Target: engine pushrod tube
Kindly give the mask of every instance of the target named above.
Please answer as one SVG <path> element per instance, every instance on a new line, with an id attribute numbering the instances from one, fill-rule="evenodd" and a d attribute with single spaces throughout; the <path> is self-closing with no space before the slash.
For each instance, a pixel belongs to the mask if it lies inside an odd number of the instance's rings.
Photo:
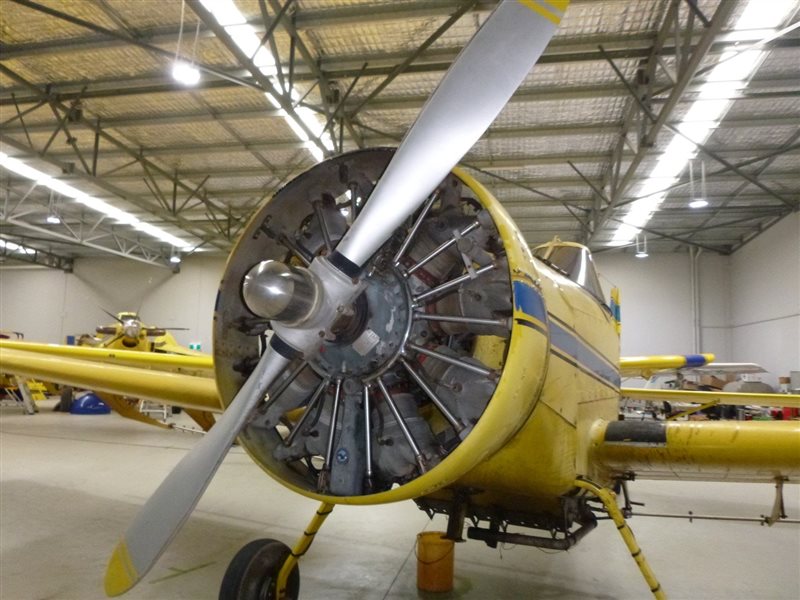
<path id="1" fill-rule="evenodd" d="M 323 238 L 328 254 L 332 253 L 333 249 L 329 232 L 322 208 L 322 204 L 318 201 L 312 202 L 314 211 L 318 221 Z"/>
<path id="2" fill-rule="evenodd" d="M 358 189 L 358 185 L 352 182 L 349 186 L 350 197 L 351 211 L 351 219 L 354 221 L 358 214 L 358 197 L 357 193 Z"/>
<path id="3" fill-rule="evenodd" d="M 336 381 L 333 406 L 326 450 L 325 461 L 323 468 L 323 471 L 329 471 L 332 457 L 335 438 L 336 428 L 338 417 L 342 382 L 341 378 L 337 378 Z"/>
<path id="4" fill-rule="evenodd" d="M 364 414 L 365 436 L 365 447 L 366 477 L 369 484 L 371 484 L 373 474 L 372 465 L 372 444 L 371 433 L 370 400 L 369 387 L 366 385 L 363 386 L 363 404 Z"/>
<path id="5" fill-rule="evenodd" d="M 490 378 L 494 375 L 493 371 L 480 366 L 471 364 L 464 361 L 412 343 L 407 341 L 406 348 L 407 348 L 430 357 L 437 359 L 452 365 Z"/>
<path id="6" fill-rule="evenodd" d="M 461 422 L 449 411 L 447 407 L 437 395 L 424 378 L 409 364 L 407 360 L 401 357 L 399 360 L 409 374 L 430 399 L 455 430 L 459 434 L 464 428 Z"/>
<path id="7" fill-rule="evenodd" d="M 466 273 L 414 297 L 413 302 L 414 306 L 418 306 L 420 301 L 427 300 L 426 304 L 430 302 L 430 299 L 437 298 L 456 289 L 460 285 L 465 282 L 481 275 L 495 268 L 495 264 L 491 263 L 476 270 L 474 274 Z"/>
<path id="8" fill-rule="evenodd" d="M 278 241 L 288 248 L 306 267 L 310 266 L 313 256 L 307 249 L 299 244 L 292 241 L 287 235 L 282 233 L 278 238 Z"/>
<path id="9" fill-rule="evenodd" d="M 295 437 L 303 428 L 313 412 L 317 405 L 323 392 L 330 382 L 330 379 L 323 379 L 317 387 L 308 403 L 305 411 L 295 426 L 290 432 L 285 441 L 285 446 L 290 446 L 293 442 Z"/>
<path id="10" fill-rule="evenodd" d="M 399 266 L 400 262 L 422 223 L 426 217 L 429 210 L 434 202 L 438 197 L 438 193 L 432 193 L 424 205 L 419 215 L 409 231 L 400 248 L 395 255 L 393 259 L 393 263 L 395 267 Z"/>
<path id="11" fill-rule="evenodd" d="M 457 234 L 441 244 L 413 266 L 406 271 L 406 275 L 409 276 L 452 246 L 454 244 L 456 244 L 459 238 L 467 235 L 480 226 L 479 220 L 475 220 Z"/>
<path id="12" fill-rule="evenodd" d="M 406 424 L 395 403 L 385 386 L 380 376 L 376 381 L 379 389 L 395 419 L 401 429 L 402 433 L 413 452 L 418 465 L 422 472 L 426 471 L 424 459 L 418 446 Z"/>
<path id="13" fill-rule="evenodd" d="M 491 319 L 453 315 L 446 315 L 427 313 L 418 310 L 413 313 L 412 318 L 431 321 L 446 322 L 494 326 L 501 326 L 510 327 L 510 319 Z"/>
<path id="14" fill-rule="evenodd" d="M 308 365 L 307 361 L 303 360 L 298 365 L 289 375 L 285 380 L 278 385 L 274 392 L 268 392 L 269 397 L 268 404 L 271 404 L 277 400 L 280 396 L 291 384 Z"/>

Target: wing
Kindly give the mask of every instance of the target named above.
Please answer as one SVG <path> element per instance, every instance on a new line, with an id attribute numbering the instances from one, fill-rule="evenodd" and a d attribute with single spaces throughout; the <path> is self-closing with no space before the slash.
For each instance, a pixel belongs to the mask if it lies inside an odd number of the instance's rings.
<path id="1" fill-rule="evenodd" d="M 200 372 L 210 375 L 213 369 L 213 361 L 211 355 L 199 354 L 189 356 L 163 353 L 159 353 L 80 346 L 72 346 L 23 342 L 7 340 L 0 340 L 0 350 L 15 350 L 47 356 L 69 358 L 92 362 L 112 363 L 118 365 L 155 369 L 160 370 Z"/>
<path id="2" fill-rule="evenodd" d="M 149 353 L 110 351 L 92 348 L 72 348 L 61 346 L 51 347 L 52 352 L 44 352 L 48 345 L 37 345 L 40 351 L 23 350 L 3 343 L 0 347 L 0 369 L 6 373 L 90 389 L 100 392 L 129 396 L 200 411 L 221 412 L 222 408 L 214 378 L 155 370 L 149 367 L 165 359 L 175 368 L 175 359 L 197 361 L 199 357 L 179 357 Z M 91 354 L 97 361 L 78 357 L 81 353 L 66 351 L 64 350 L 101 351 Z M 122 366 L 120 361 L 128 361 L 138 366 Z M 125 355 L 121 359 L 103 354 Z"/>
<path id="3" fill-rule="evenodd" d="M 620 376 L 625 377 L 634 377 L 638 376 L 648 378 L 657 372 L 682 369 L 703 367 L 714 360 L 714 354 L 691 354 L 687 355 L 661 355 L 626 357 L 620 357 Z"/>
<path id="4" fill-rule="evenodd" d="M 718 374 L 744 374 L 767 373 L 766 369 L 755 363 L 733 363 L 711 362 L 704 366 L 691 368 L 691 367 L 684 368 L 680 370 L 683 374 L 715 375 Z"/>
<path id="5" fill-rule="evenodd" d="M 743 406 L 747 405 L 788 407 L 793 408 L 800 408 L 800 395 L 794 394 L 770 394 L 703 391 L 676 390 L 639 388 L 620 388 L 621 397 L 635 400 L 666 401 L 673 403 L 683 403 L 700 404 L 706 406 L 711 406 L 719 404 Z"/>

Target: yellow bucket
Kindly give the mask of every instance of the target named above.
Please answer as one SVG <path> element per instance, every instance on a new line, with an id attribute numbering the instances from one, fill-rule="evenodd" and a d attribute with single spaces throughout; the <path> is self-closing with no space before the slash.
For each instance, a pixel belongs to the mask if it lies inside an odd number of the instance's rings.
<path id="1" fill-rule="evenodd" d="M 430 592 L 447 592 L 453 590 L 454 568 L 454 540 L 444 539 L 445 532 L 434 532 L 422 532 L 417 535 L 417 586 L 419 590 Z"/>

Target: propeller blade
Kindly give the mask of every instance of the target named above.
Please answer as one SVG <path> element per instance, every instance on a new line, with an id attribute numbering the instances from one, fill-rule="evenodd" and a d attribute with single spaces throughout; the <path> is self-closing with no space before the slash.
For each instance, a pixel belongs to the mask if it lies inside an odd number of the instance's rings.
<path id="1" fill-rule="evenodd" d="M 121 324 L 123 324 L 123 322 L 119 317 L 107 310 L 101 307 L 99 307 L 101 311 L 105 313 L 107 315 L 112 318 L 116 321 Z"/>
<path id="2" fill-rule="evenodd" d="M 265 396 L 267 388 L 290 362 L 269 345 L 254 370 L 213 428 L 176 466 L 144 505 L 112 553 L 105 576 L 105 590 L 108 596 L 117 596 L 127 591 L 144 577 L 180 529 L 196 505 L 235 439 L 245 425 L 252 411 Z"/>
<path id="3" fill-rule="evenodd" d="M 425 199 L 482 135 L 499 113 L 536 62 L 549 42 L 568 5 L 568 0 L 503 0 L 456 59 L 407 133 L 360 215 L 337 247 L 337 252 L 356 266 L 362 266 Z"/>

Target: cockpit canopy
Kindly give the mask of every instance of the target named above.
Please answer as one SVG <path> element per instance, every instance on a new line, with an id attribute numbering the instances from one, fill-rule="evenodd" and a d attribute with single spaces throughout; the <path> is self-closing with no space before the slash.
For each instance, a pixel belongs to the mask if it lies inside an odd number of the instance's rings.
<path id="1" fill-rule="evenodd" d="M 534 256 L 560 272 L 585 289 L 603 304 L 606 304 L 591 253 L 588 248 L 580 244 L 569 242 L 563 242 L 556 237 L 554 240 L 543 245 L 536 247 L 533 251 Z"/>

